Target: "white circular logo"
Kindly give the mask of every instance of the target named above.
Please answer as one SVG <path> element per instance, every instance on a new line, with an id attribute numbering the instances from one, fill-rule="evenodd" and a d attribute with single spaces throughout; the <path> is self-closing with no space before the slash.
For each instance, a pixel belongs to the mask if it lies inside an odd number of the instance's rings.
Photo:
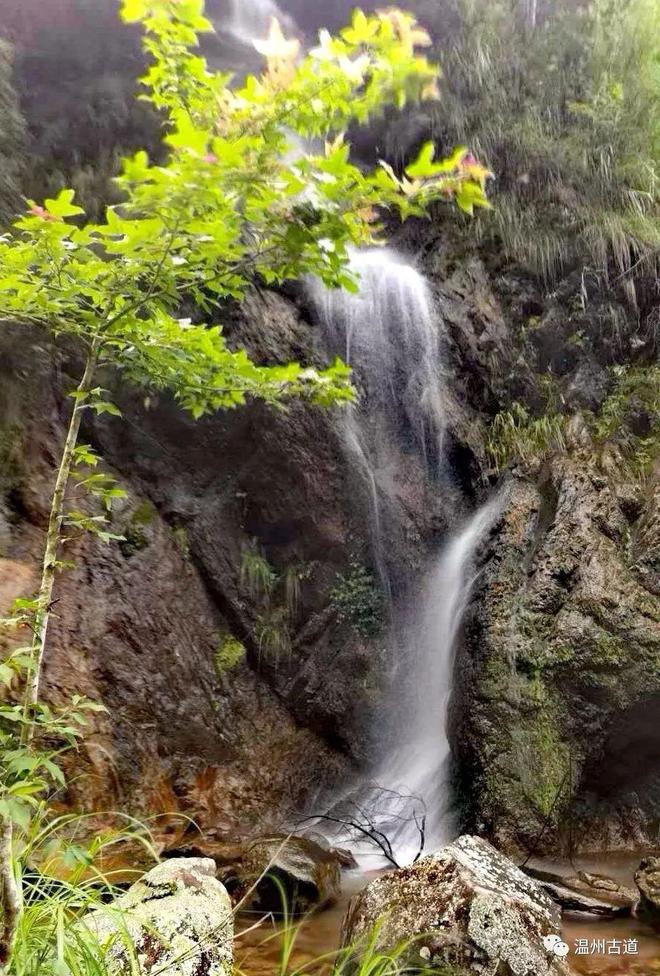
<path id="1" fill-rule="evenodd" d="M 543 944 L 546 950 L 559 957 L 566 957 L 569 952 L 569 946 L 563 941 L 559 935 L 553 934 L 543 937 Z"/>

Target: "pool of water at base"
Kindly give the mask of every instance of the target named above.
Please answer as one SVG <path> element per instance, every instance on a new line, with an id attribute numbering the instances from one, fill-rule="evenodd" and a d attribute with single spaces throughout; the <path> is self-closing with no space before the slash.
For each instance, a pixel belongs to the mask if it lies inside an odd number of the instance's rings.
<path id="1" fill-rule="evenodd" d="M 562 936 L 571 949 L 568 959 L 572 972 L 581 976 L 660 976 L 660 935 L 635 918 L 608 919 L 602 920 L 589 916 L 565 915 L 562 924 Z M 329 976 L 340 940 L 341 923 L 350 898 L 381 872 L 349 872 L 344 875 L 342 897 L 337 904 L 295 923 L 296 935 L 287 972 L 302 971 L 310 976 Z M 259 922 L 259 917 L 245 915 L 240 917 L 237 929 L 236 956 L 237 970 L 245 976 L 277 976 L 280 972 L 280 961 L 284 943 L 281 924 L 268 921 Z M 614 853 L 576 857 L 572 863 L 536 859 L 531 864 L 546 871 L 567 874 L 580 870 L 607 875 L 628 886 L 633 887 L 633 874 L 643 855 Z M 628 949 L 637 948 L 636 952 L 622 952 L 627 943 Z"/>

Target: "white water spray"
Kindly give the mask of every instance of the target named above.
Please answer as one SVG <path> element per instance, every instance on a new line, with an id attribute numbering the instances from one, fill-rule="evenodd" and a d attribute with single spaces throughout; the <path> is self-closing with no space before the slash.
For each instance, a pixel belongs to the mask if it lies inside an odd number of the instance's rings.
<path id="1" fill-rule="evenodd" d="M 384 583 L 389 588 L 388 574 L 385 567 L 383 527 L 396 500 L 395 466 L 401 458 L 392 445 L 421 458 L 431 479 L 438 473 L 444 428 L 438 323 L 428 285 L 423 276 L 391 248 L 375 248 L 351 253 L 350 268 L 359 278 L 359 293 L 327 289 L 315 278 L 307 285 L 320 320 L 328 353 L 340 356 L 354 368 L 359 395 L 358 405 L 344 412 L 342 433 L 346 448 L 367 488 L 371 512 L 371 533 L 376 562 Z"/>
<path id="2" fill-rule="evenodd" d="M 411 863 L 420 850 L 420 821 L 425 817 L 424 851 L 428 853 L 450 841 L 455 834 L 450 791 L 450 750 L 447 725 L 457 646 L 462 622 L 476 580 L 475 556 L 479 546 L 497 518 L 502 506 L 501 497 L 497 496 L 476 511 L 439 554 L 423 586 L 419 601 L 410 617 L 406 647 L 402 649 L 401 668 L 411 688 L 410 701 L 406 700 L 406 719 L 397 747 L 383 762 L 375 777 L 379 786 L 403 796 L 411 796 L 403 822 L 391 826 L 390 834 L 399 864 Z"/>
<path id="3" fill-rule="evenodd" d="M 329 290 L 317 281 L 310 284 L 312 297 L 319 312 L 329 350 L 341 356 L 355 368 L 362 395 L 361 412 L 380 415 L 390 429 L 402 428 L 410 444 L 426 458 L 431 452 L 436 463 L 440 452 L 444 418 L 441 395 L 440 360 L 438 324 L 427 282 L 417 270 L 388 247 L 352 252 L 349 269 L 359 277 L 359 291 L 356 295 L 341 289 Z"/>
<path id="4" fill-rule="evenodd" d="M 249 44 L 256 40 L 262 39 L 267 36 L 272 18 L 276 18 L 281 23 L 287 19 L 273 0 L 230 0 L 230 9 L 228 25 L 228 32 L 245 44 Z"/>

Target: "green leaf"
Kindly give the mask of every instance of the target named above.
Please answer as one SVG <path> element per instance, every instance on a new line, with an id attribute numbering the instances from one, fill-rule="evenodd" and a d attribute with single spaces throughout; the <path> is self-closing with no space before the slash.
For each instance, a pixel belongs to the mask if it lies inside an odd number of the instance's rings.
<path id="1" fill-rule="evenodd" d="M 63 772 L 53 761 L 47 758 L 42 758 L 40 765 L 48 772 L 50 778 L 62 786 L 66 786 L 66 780 Z"/>
<path id="2" fill-rule="evenodd" d="M 0 685 L 6 685 L 10 683 L 15 676 L 15 670 L 4 662 L 0 662 Z"/>
<path id="3" fill-rule="evenodd" d="M 25 801 L 15 797 L 5 795 L 4 797 L 0 798 L 0 815 L 6 817 L 23 830 L 28 830 L 31 819 L 30 809 L 28 805 Z"/>
<path id="4" fill-rule="evenodd" d="M 98 415 L 107 414 L 118 417 L 122 417 L 121 410 L 113 403 L 106 401 L 96 401 L 90 404 L 91 407 Z"/>
<path id="5" fill-rule="evenodd" d="M 46 199 L 45 204 L 46 210 L 52 215 L 59 218 L 83 214 L 84 210 L 72 203 L 74 196 L 74 190 L 68 189 L 63 189 L 55 199 Z"/>

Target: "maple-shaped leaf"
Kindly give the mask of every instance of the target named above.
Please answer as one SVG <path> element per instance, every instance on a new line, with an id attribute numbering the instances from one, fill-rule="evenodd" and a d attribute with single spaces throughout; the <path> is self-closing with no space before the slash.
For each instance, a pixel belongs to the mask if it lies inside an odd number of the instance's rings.
<path id="1" fill-rule="evenodd" d="M 253 45 L 257 51 L 265 57 L 270 62 L 284 61 L 293 63 L 299 55 L 301 45 L 298 39 L 290 39 L 285 38 L 280 24 L 276 17 L 271 18 L 268 37 L 263 40 L 254 40 Z"/>
<path id="2" fill-rule="evenodd" d="M 395 34 L 411 53 L 415 47 L 429 47 L 432 43 L 431 37 L 426 30 L 419 26 L 414 17 L 396 8 L 378 12 L 381 19 L 389 21 L 394 30 Z"/>

